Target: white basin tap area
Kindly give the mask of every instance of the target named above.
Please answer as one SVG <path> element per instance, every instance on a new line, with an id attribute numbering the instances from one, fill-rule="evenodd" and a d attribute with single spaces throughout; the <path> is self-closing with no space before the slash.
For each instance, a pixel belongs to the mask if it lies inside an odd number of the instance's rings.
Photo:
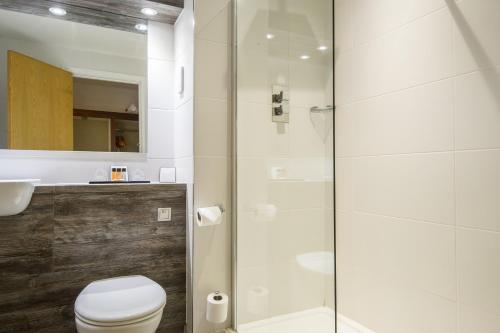
<path id="1" fill-rule="evenodd" d="M 0 216 L 9 216 L 16 215 L 23 212 L 28 206 L 31 200 L 35 187 L 36 182 L 37 183 L 41 181 L 37 179 L 21 179 L 17 180 L 0 180 Z"/>

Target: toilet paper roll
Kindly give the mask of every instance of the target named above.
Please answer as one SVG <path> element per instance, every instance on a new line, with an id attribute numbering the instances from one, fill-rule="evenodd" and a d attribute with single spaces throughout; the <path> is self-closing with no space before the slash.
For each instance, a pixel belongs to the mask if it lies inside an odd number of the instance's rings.
<path id="1" fill-rule="evenodd" d="M 207 299 L 206 320 L 212 323 L 221 323 L 225 322 L 227 318 L 228 306 L 228 295 L 219 292 L 215 292 L 208 295 Z"/>
<path id="2" fill-rule="evenodd" d="M 252 314 L 257 315 L 263 315 L 268 313 L 269 291 L 267 288 L 260 286 L 254 286 L 248 290 L 247 295 L 247 311 Z"/>
<path id="3" fill-rule="evenodd" d="M 218 206 L 215 206 L 211 207 L 199 208 L 197 211 L 197 222 L 200 227 L 202 227 L 220 224 L 221 222 L 222 211 L 220 207 Z"/>

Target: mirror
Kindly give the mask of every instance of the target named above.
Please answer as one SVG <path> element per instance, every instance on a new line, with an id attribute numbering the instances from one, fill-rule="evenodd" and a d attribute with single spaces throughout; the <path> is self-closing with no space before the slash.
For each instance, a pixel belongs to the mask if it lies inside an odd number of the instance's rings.
<path id="1" fill-rule="evenodd" d="M 76 151 L 125 152 L 145 152 L 147 103 L 147 81 L 148 55 L 147 24 L 151 13 L 141 13 L 141 9 L 146 2 L 157 20 L 172 24 L 182 9 L 150 1 L 127 1 L 125 6 L 123 1 L 94 1 L 62 0 L 53 8 L 48 1 L 1 1 L 0 6 L 0 149 Z"/>

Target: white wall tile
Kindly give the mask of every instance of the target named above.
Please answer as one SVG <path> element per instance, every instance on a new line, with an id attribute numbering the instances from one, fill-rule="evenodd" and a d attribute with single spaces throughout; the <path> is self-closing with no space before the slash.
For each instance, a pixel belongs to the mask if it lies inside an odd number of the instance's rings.
<path id="1" fill-rule="evenodd" d="M 485 314 L 500 316 L 500 286 L 498 282 L 500 278 L 500 258 L 497 253 L 500 253 L 500 234 L 497 232 L 488 232 L 476 230 L 459 228 L 457 231 L 457 249 L 458 295 L 460 304 L 472 307 Z"/>
<path id="2" fill-rule="evenodd" d="M 352 152 L 354 156 L 422 152 L 448 151 L 453 149 L 453 80 L 445 80 L 434 83 L 371 99 L 352 105 L 352 134 L 351 138 Z"/>
<path id="3" fill-rule="evenodd" d="M 227 45 L 209 41 L 196 39 L 195 48 L 196 52 L 195 57 L 195 68 L 197 68 L 195 86 L 197 98 L 207 98 L 228 99 L 229 78 L 230 72 L 229 63 L 229 51 Z"/>
<path id="4" fill-rule="evenodd" d="M 174 80 L 174 71 L 175 65 L 174 61 L 159 60 L 153 59 L 148 59 L 148 104 L 149 108 L 158 109 L 174 109 L 175 105 L 174 96 L 174 91 L 175 87 Z"/>
<path id="5" fill-rule="evenodd" d="M 175 140 L 174 136 L 175 126 L 175 111 L 171 110 L 167 110 L 149 109 L 148 118 L 148 158 L 175 158 Z"/>
<path id="6" fill-rule="evenodd" d="M 202 157 L 195 157 L 195 185 L 194 189 L 195 203 L 196 208 L 201 207 L 212 206 L 215 204 L 226 204 L 229 197 L 228 188 L 228 158 Z"/>
<path id="7" fill-rule="evenodd" d="M 446 224 L 454 224 L 454 194 L 453 153 L 431 153 L 424 154 L 366 157 L 353 159 L 354 206 L 357 211 L 366 212 L 389 216 L 407 218 Z"/>
<path id="8" fill-rule="evenodd" d="M 345 157 L 353 155 L 353 124 L 352 124 L 354 105 L 348 105 L 346 106 L 340 106 L 336 107 L 335 112 L 335 153 L 336 157 Z"/>
<path id="9" fill-rule="evenodd" d="M 328 67 L 322 63 L 318 63 L 314 61 L 309 61 L 297 60 L 292 58 L 289 67 L 289 86 L 290 104 L 295 107 L 311 108 L 313 106 L 323 106 L 327 104 L 326 92 L 325 88 L 329 78 Z"/>
<path id="10" fill-rule="evenodd" d="M 352 214 L 351 226 L 350 265 L 389 283 L 408 285 L 451 300 L 456 301 L 455 248 L 455 231 L 453 227 L 435 224 L 361 213 Z"/>
<path id="11" fill-rule="evenodd" d="M 230 28 L 231 16 L 232 12 L 230 6 L 225 6 L 217 15 L 200 30 L 198 30 L 197 38 L 200 39 L 223 43 L 228 43 L 232 32 Z"/>
<path id="12" fill-rule="evenodd" d="M 500 193 L 500 175 L 498 171 L 500 167 L 500 150 L 489 150 L 485 151 L 456 152 L 456 191 L 457 213 L 457 225 L 491 230 L 500 231 L 500 207 L 499 203 Z"/>
<path id="13" fill-rule="evenodd" d="M 335 205 L 337 210 L 346 211 L 352 211 L 353 207 L 353 196 L 352 159 L 350 158 L 335 158 L 335 192 L 336 190 Z"/>
<path id="14" fill-rule="evenodd" d="M 500 68 L 496 67 L 460 76 L 455 79 L 456 113 L 455 119 L 456 137 L 456 149 L 467 149 L 500 148 Z"/>
<path id="15" fill-rule="evenodd" d="M 466 73 L 480 68 L 491 67 L 495 65 L 500 65 L 500 45 L 498 42 L 496 31 L 500 30 L 500 3 L 495 0 L 484 0 L 479 2 L 472 0 L 464 0 L 455 2 L 448 0 L 448 6 L 453 18 L 454 43 L 455 47 L 454 53 L 455 73 Z"/>
<path id="16" fill-rule="evenodd" d="M 194 161 L 193 157 L 188 157 L 184 158 L 175 158 L 176 178 L 176 182 L 181 183 L 192 184 L 194 180 Z M 192 212 L 192 195 L 190 192 L 191 197 L 188 197 L 188 212 Z"/>
<path id="17" fill-rule="evenodd" d="M 275 157 L 288 155 L 290 142 L 290 124 L 282 124 L 272 122 L 271 115 L 272 110 L 270 105 L 244 102 L 238 102 L 238 115 L 237 119 L 238 133 L 237 149 L 239 157 L 257 157 L 270 156 Z"/>
<path id="18" fill-rule="evenodd" d="M 194 46 L 194 22 L 193 11 L 184 9 L 181 14 L 177 20 L 174 27 L 174 40 L 175 58 L 177 59 L 180 54 L 191 53 Z"/>
<path id="19" fill-rule="evenodd" d="M 423 333 L 456 333 L 456 324 L 457 318 L 456 303 L 436 295 L 417 289 L 410 285 L 388 283 L 381 281 L 377 276 L 360 271 L 343 269 L 338 272 L 338 281 L 336 285 L 340 286 L 337 297 L 339 312 L 345 316 L 376 332 L 391 333 Z"/>
<path id="20" fill-rule="evenodd" d="M 461 304 L 459 304 L 459 315 L 458 332 L 461 333 L 491 332 L 495 332 L 500 326 L 500 315 L 491 313 L 491 312 L 477 308 Z"/>
<path id="21" fill-rule="evenodd" d="M 354 50 L 346 52 L 336 52 L 334 56 L 335 58 L 335 102 L 337 107 L 342 106 L 355 100 L 355 88 L 359 84 L 355 76 L 354 56 L 355 52 Z M 360 64 L 356 63 L 356 68 Z"/>
<path id="22" fill-rule="evenodd" d="M 198 156 L 227 156 L 229 152 L 228 146 L 229 142 L 228 137 L 230 126 L 228 123 L 228 102 L 224 100 L 210 99 L 196 99 L 197 108 L 195 118 L 195 142 L 197 142 L 195 154 Z"/>
<path id="23" fill-rule="evenodd" d="M 400 29 L 361 46 L 353 51 L 354 75 L 356 86 L 355 99 L 362 99 L 405 88 L 450 77 L 453 73 L 452 62 L 451 17 L 447 10 L 443 9 L 433 13 L 409 24 Z"/>
<path id="24" fill-rule="evenodd" d="M 269 202 L 274 205 L 279 209 L 288 210 L 303 209 L 324 208 L 325 204 L 324 195 L 325 197 L 324 188 L 325 186 L 324 181 L 312 181 L 302 180 L 296 181 L 293 180 L 289 181 L 272 181 L 268 184 Z"/>
<path id="25" fill-rule="evenodd" d="M 345 0 L 340 1 L 334 1 L 335 11 L 335 53 L 339 52 L 343 52 L 352 48 L 354 44 L 353 33 L 352 31 L 353 27 L 353 15 L 351 15 L 353 1 Z"/>
<path id="26" fill-rule="evenodd" d="M 360 44 L 372 40 L 397 28 L 401 27 L 405 24 L 419 17 L 421 17 L 445 6 L 445 0 L 381 0 L 376 2 L 368 0 L 353 0 L 351 5 L 353 14 L 353 31 L 352 36 L 356 44 Z"/>
<path id="27" fill-rule="evenodd" d="M 178 108 L 175 112 L 175 126 L 174 130 L 175 152 L 175 157 L 178 158 L 192 157 L 194 153 L 193 150 L 193 101 L 189 101 Z"/>
<path id="28" fill-rule="evenodd" d="M 148 26 L 148 58 L 151 59 L 174 61 L 174 26 L 154 21 L 149 21 Z"/>
<path id="29" fill-rule="evenodd" d="M 325 143 L 330 132 L 333 131 L 333 113 L 323 113 L 319 114 L 310 112 L 310 107 L 303 108 L 295 107 L 290 107 L 290 119 L 289 152 L 292 157 L 311 157 L 324 158 L 325 154 Z"/>
<path id="30" fill-rule="evenodd" d="M 201 30 L 206 29 L 206 25 L 210 23 L 217 15 L 221 11 L 230 4 L 230 0 L 196 0 L 195 3 L 195 30 L 197 35 Z"/>
<path id="31" fill-rule="evenodd" d="M 339 0 L 335 14 L 339 33 L 335 64 L 336 114 L 336 168 L 338 295 L 338 312 L 378 332 L 455 332 L 466 333 L 496 331 L 500 324 L 499 256 L 500 212 L 498 205 L 500 182 L 497 171 L 500 166 L 499 87 L 500 44 L 496 34 L 500 24 L 500 2 L 493 0 L 476 1 L 472 0 L 384 0 L 378 1 L 356 0 L 345 3 Z"/>

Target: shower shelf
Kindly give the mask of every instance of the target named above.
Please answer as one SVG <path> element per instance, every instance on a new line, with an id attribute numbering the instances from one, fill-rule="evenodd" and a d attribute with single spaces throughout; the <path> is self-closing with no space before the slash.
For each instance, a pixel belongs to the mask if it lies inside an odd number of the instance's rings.
<path id="1" fill-rule="evenodd" d="M 310 108 L 310 112 L 314 113 L 331 112 L 334 110 L 334 107 L 330 105 L 324 106 L 326 107 L 321 108 L 317 106 L 315 106 Z"/>

